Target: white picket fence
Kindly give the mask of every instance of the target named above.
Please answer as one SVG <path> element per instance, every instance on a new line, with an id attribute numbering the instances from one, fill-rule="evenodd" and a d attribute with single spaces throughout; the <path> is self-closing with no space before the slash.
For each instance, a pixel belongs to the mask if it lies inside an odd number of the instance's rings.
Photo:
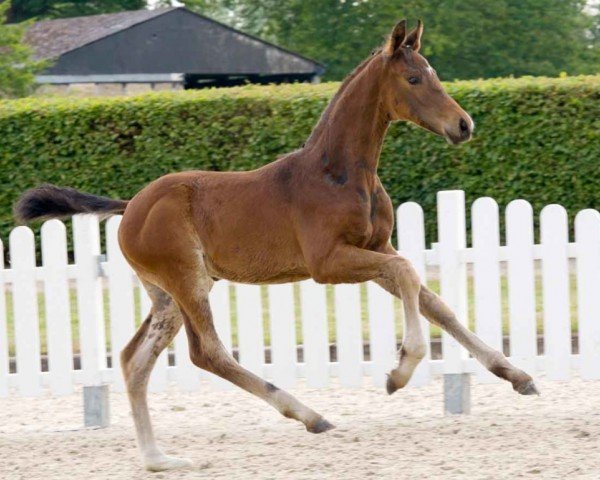
<path id="1" fill-rule="evenodd" d="M 600 214 L 594 210 L 583 210 L 575 218 L 575 241 L 570 243 L 566 210 L 559 205 L 549 205 L 541 211 L 540 244 L 534 244 L 533 210 L 525 200 L 511 201 L 506 210 L 506 246 L 500 243 L 499 208 L 492 198 L 481 198 L 472 204 L 472 246 L 467 248 L 464 193 L 458 190 L 438 193 L 438 242 L 426 249 L 423 211 L 417 203 L 408 202 L 397 209 L 399 251 L 412 261 L 425 283 L 430 273 L 440 285 L 441 294 L 462 321 L 468 320 L 468 281 L 472 281 L 476 333 L 495 348 L 502 349 L 502 279 L 505 275 L 508 293 L 510 356 L 513 362 L 533 374 L 544 372 L 550 379 L 565 380 L 576 370 L 583 378 L 600 379 Z M 11 268 L 0 267 L 0 392 L 0 394 L 39 395 L 46 386 L 57 396 L 71 393 L 75 384 L 94 385 L 109 383 L 119 391 L 124 387 L 118 363 L 118 354 L 134 333 L 136 320 L 136 295 L 140 295 L 137 322 L 150 309 L 150 302 L 121 253 L 116 239 L 120 217 L 109 218 L 106 225 L 106 253 L 102 255 L 99 219 L 90 215 L 74 217 L 73 231 L 75 263 L 67 262 L 67 232 L 64 224 L 54 219 L 45 223 L 41 231 L 42 266 L 36 266 L 34 234 L 28 227 L 16 227 L 9 236 Z M 339 285 L 334 287 L 335 344 L 336 360 L 330 360 L 330 334 L 327 287 L 310 281 L 300 282 L 299 293 L 292 284 L 268 286 L 270 363 L 265 362 L 264 300 L 260 286 L 234 285 L 219 280 L 210 295 L 217 330 L 227 348 L 236 348 L 242 365 L 283 387 L 291 387 L 301 377 L 312 387 L 326 387 L 334 376 L 343 386 L 358 387 L 367 376 L 377 385 L 384 385 L 385 375 L 395 363 L 398 339 L 393 298 L 372 282 L 366 285 L 368 339 L 363 338 L 361 285 Z M 171 381 L 186 389 L 197 389 L 211 383 L 225 389 L 226 383 L 195 368 L 189 360 L 187 343 L 183 329 L 177 336 L 172 349 L 175 364 L 170 366 L 166 352 L 161 355 L 151 380 L 151 390 L 162 390 Z M 443 359 L 422 361 L 412 381 L 413 386 L 428 383 L 432 375 L 472 372 L 482 381 L 495 381 L 452 338 L 442 334 Z M 75 291 L 81 367 L 75 371 L 70 302 Z M 543 355 L 539 355 L 536 319 L 536 285 L 539 281 L 543 295 Z M 42 371 L 40 345 L 40 318 L 45 324 L 48 370 Z M 579 352 L 576 356 L 571 351 L 571 328 L 576 318 Z M 15 372 L 10 372 L 9 331 L 14 333 Z M 572 318 L 570 284 L 575 279 L 577 310 Z M 301 324 L 303 362 L 298 361 L 297 323 Z M 105 330 L 105 303 L 108 307 L 109 329 Z M 364 359 L 365 343 L 369 345 L 369 360 Z M 112 357 L 112 367 L 107 369 L 107 354 Z M 45 311 L 43 317 L 38 310 L 38 299 Z M 231 334 L 237 331 L 237 346 Z"/>

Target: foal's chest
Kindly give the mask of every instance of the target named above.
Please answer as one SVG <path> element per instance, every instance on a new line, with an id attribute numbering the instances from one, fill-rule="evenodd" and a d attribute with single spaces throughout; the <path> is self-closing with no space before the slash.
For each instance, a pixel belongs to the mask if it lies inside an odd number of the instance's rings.
<path id="1" fill-rule="evenodd" d="M 370 191 L 361 187 L 354 188 L 358 198 L 351 202 L 352 207 L 348 212 L 348 220 L 346 224 L 347 230 L 345 236 L 348 243 L 364 248 L 375 250 L 384 245 L 389 241 L 393 227 L 393 209 L 391 201 L 378 179 Z"/>

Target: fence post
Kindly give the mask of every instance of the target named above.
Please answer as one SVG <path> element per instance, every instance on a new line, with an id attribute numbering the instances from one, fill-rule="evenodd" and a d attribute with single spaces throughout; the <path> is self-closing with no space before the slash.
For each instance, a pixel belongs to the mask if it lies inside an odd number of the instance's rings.
<path id="1" fill-rule="evenodd" d="M 467 289 L 466 266 L 460 257 L 460 253 L 466 246 L 465 200 L 463 191 L 442 191 L 437 193 L 438 227 L 438 247 L 440 266 L 440 280 L 441 296 L 455 314 L 458 320 L 466 326 L 467 320 Z M 442 336 L 442 347 L 444 362 L 444 409 L 446 413 L 457 414 L 470 412 L 470 374 L 464 372 L 464 361 L 467 357 L 466 352 L 454 339 L 444 332 Z"/>
<path id="2" fill-rule="evenodd" d="M 106 368 L 106 352 L 105 333 L 103 321 L 103 296 L 101 280 L 99 274 L 100 242 L 99 224 L 98 217 L 94 215 L 75 215 L 73 219 L 75 262 L 77 266 L 77 302 L 79 317 L 81 361 L 84 385 L 84 426 L 98 426 L 103 427 L 108 425 L 108 385 L 102 385 L 100 370 Z"/>

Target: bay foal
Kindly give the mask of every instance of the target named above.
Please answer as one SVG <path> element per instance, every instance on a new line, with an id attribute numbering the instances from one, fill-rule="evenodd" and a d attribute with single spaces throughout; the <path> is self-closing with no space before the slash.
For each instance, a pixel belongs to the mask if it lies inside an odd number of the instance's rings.
<path id="1" fill-rule="evenodd" d="M 511 382 L 515 390 L 522 394 L 537 393 L 531 377 L 512 366 L 500 352 L 494 351 L 461 324 L 438 296 L 422 285 L 411 264 L 396 252 L 390 242 L 394 219 L 392 204 L 376 173 L 382 144 L 390 122 L 406 119 L 439 135 L 456 144 L 469 140 L 474 126 L 470 117 L 443 89 L 434 71 L 419 53 L 423 28 L 421 23 L 407 34 L 405 20 L 397 24 L 385 45 L 355 69 L 342 84 L 303 147 L 259 169 L 246 172 L 214 172 L 194 171 L 167 175 L 151 183 L 127 203 L 48 185 L 26 192 L 16 206 L 16 215 L 23 220 L 66 216 L 76 213 L 124 213 L 118 237 L 125 256 L 140 278 L 154 304 L 150 314 L 121 355 L 121 359 L 144 465 L 148 470 L 163 470 L 187 465 L 186 461 L 164 455 L 157 447 L 150 422 L 146 397 L 148 378 L 158 355 L 173 339 L 183 323 L 186 329 L 193 364 L 220 376 L 268 402 L 285 416 L 302 422 L 310 432 L 321 433 L 334 427 L 327 420 L 286 392 L 243 369 L 225 349 L 215 332 L 208 297 L 215 279 L 257 284 L 287 282 L 311 278 L 321 283 L 352 283 L 372 280 L 403 301 L 405 327 L 398 365 L 389 375 L 387 390 L 390 394 L 406 385 L 426 350 L 419 320 L 419 313 L 454 336 L 471 354 L 493 373 Z"/>

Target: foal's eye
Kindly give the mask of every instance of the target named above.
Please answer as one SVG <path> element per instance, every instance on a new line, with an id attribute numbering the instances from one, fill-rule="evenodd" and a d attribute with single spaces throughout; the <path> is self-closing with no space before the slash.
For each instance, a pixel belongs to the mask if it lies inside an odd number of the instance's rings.
<path id="1" fill-rule="evenodd" d="M 409 77 L 408 80 L 409 84 L 414 85 L 418 84 L 420 81 L 421 80 L 417 77 Z"/>

